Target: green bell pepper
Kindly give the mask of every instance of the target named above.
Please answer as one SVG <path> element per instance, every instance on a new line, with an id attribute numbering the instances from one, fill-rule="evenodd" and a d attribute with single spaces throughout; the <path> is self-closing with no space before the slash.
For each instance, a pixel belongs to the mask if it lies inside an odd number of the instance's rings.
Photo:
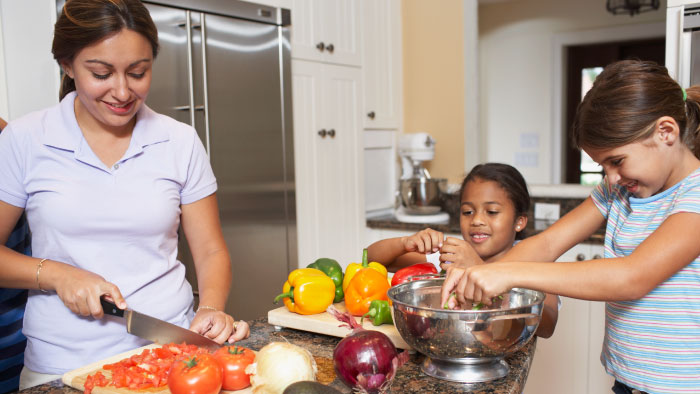
<path id="1" fill-rule="evenodd" d="M 391 311 L 388 301 L 384 300 L 373 300 L 370 304 L 369 310 L 366 314 L 362 316 L 361 323 L 366 316 L 372 321 L 373 325 L 378 326 L 382 324 L 393 324 L 393 321 Z"/>
<path id="2" fill-rule="evenodd" d="M 335 292 L 334 303 L 341 302 L 344 298 L 344 294 L 342 286 L 344 276 L 342 268 L 337 261 L 329 258 L 318 258 L 315 262 L 308 265 L 307 268 L 314 268 L 319 270 L 326 274 L 332 280 L 335 285 Z"/>

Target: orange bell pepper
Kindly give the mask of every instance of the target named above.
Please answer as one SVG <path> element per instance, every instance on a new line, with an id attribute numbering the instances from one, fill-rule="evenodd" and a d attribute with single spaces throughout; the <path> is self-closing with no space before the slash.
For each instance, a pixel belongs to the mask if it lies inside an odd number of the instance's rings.
<path id="1" fill-rule="evenodd" d="M 360 269 L 369 267 L 379 272 L 386 278 L 388 274 L 387 270 L 385 266 L 377 262 L 368 262 L 367 249 L 364 249 L 363 252 L 362 263 L 350 263 L 346 269 L 342 284 L 343 292 L 345 292 L 350 282 L 353 277 Z"/>
<path id="2" fill-rule="evenodd" d="M 368 313 L 371 302 L 375 300 L 388 300 L 387 292 L 390 287 L 386 275 L 364 264 L 365 268 L 358 270 L 352 278 L 345 292 L 345 304 L 349 313 L 355 316 L 361 316 Z M 367 262 L 365 257 L 364 262 Z"/>

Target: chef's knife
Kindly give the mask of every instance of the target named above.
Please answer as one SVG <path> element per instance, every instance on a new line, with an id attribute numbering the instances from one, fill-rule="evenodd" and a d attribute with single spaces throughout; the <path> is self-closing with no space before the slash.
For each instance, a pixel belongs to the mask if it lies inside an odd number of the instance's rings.
<path id="1" fill-rule="evenodd" d="M 101 303 L 105 314 L 122 317 L 126 320 L 126 328 L 128 333 L 160 344 L 174 343 L 178 344 L 185 343 L 205 348 L 212 351 L 219 349 L 221 345 L 206 337 L 194 332 L 176 325 L 129 309 L 124 310 L 120 309 L 114 304 L 102 298 Z"/>

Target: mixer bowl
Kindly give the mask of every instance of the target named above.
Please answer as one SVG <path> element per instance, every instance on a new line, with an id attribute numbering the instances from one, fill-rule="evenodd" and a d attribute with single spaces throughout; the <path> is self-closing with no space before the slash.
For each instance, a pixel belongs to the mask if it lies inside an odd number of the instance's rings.
<path id="1" fill-rule="evenodd" d="M 509 368 L 503 358 L 521 348 L 533 337 L 541 318 L 544 293 L 526 289 L 513 289 L 494 304 L 493 309 L 471 310 L 445 310 L 440 304 L 441 286 L 445 278 L 435 278 L 407 282 L 390 288 L 388 295 L 393 304 L 393 316 L 396 328 L 408 345 L 427 356 L 421 368 L 426 374 L 443 379 L 461 382 L 482 382 L 506 376 Z"/>
<path id="2" fill-rule="evenodd" d="M 441 211 L 442 195 L 446 190 L 447 184 L 447 180 L 443 178 L 432 178 L 416 177 L 412 178 L 399 180 L 399 188 L 401 199 L 401 203 L 407 214 L 424 215 L 430 215 L 435 214 Z"/>

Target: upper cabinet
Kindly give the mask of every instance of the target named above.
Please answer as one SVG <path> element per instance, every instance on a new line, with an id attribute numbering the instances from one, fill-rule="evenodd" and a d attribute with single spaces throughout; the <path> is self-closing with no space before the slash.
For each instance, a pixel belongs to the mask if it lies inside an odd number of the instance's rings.
<path id="1" fill-rule="evenodd" d="M 399 129 L 401 117 L 402 78 L 401 67 L 402 58 L 401 23 L 401 10 L 400 0 L 362 0 L 363 65 L 364 91 L 364 101 L 363 128 L 368 129 Z"/>
<path id="2" fill-rule="evenodd" d="M 355 0 L 292 0 L 292 32 L 291 37 L 293 58 L 352 66 L 362 66 L 362 60 L 360 25 L 360 2 Z"/>
<path id="3" fill-rule="evenodd" d="M 363 166 L 362 160 L 360 107 L 361 97 L 361 74 L 359 68 L 293 59 L 292 68 L 294 130 L 298 253 L 300 266 L 305 266 L 321 257 L 335 258 L 342 266 L 361 259 L 365 225 L 362 176 Z"/>

